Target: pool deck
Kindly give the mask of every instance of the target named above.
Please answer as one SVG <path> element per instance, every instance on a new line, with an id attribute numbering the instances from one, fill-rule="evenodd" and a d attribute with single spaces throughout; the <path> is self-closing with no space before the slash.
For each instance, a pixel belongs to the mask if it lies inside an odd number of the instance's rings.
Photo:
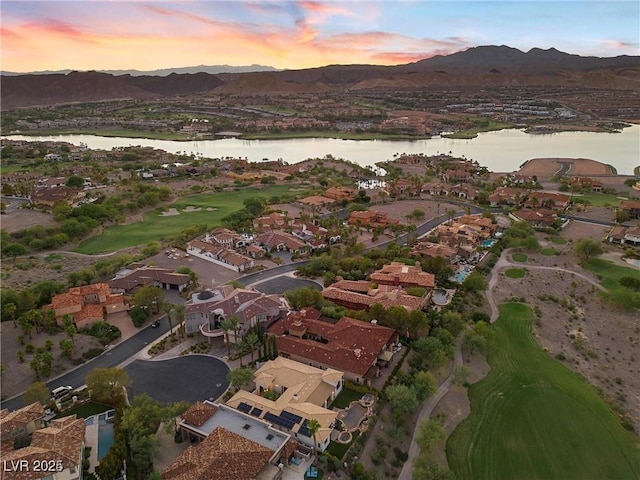
<path id="1" fill-rule="evenodd" d="M 95 469 L 99 464 L 98 457 L 98 434 L 99 426 L 98 413 L 92 417 L 94 422 L 90 425 L 86 425 L 85 440 L 85 447 L 91 447 L 91 453 L 89 458 L 90 462 L 89 473 L 93 473 Z"/>

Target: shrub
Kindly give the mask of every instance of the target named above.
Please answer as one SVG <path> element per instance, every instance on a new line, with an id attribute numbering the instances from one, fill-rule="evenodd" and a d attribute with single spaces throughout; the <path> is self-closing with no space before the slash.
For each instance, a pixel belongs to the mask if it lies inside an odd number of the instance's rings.
<path id="1" fill-rule="evenodd" d="M 119 328 L 114 325 L 109 324 L 103 321 L 98 321 L 83 329 L 82 332 L 98 339 L 104 346 L 115 340 L 121 337 L 121 332 Z"/>
<path id="2" fill-rule="evenodd" d="M 35 349 L 35 346 L 32 344 L 30 343 L 25 346 L 25 350 L 27 354 L 31 354 L 34 353 Z"/>
<path id="3" fill-rule="evenodd" d="M 103 352 L 103 349 L 99 348 L 96 347 L 89 350 L 88 350 L 82 354 L 82 357 L 87 360 L 89 360 L 98 356 Z"/>

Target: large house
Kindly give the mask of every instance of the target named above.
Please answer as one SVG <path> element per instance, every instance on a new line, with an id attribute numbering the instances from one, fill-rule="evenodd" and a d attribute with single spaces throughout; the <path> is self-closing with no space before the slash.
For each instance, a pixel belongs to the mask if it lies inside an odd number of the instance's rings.
<path id="1" fill-rule="evenodd" d="M 44 306 L 43 309 L 54 309 L 56 320 L 62 326 L 64 315 L 69 315 L 78 329 L 91 324 L 96 321 L 102 321 L 106 319 L 109 314 L 121 312 L 127 310 L 127 305 L 124 297 L 122 293 L 115 294 L 111 293 L 108 283 L 97 283 L 69 289 L 66 293 L 55 295 L 52 299 L 52 303 Z"/>
<path id="2" fill-rule="evenodd" d="M 329 405 L 341 391 L 343 386 L 343 373 L 333 369 L 320 369 L 282 357 L 267 362 L 255 372 L 254 381 L 256 386 L 254 392 L 239 390 L 226 404 L 270 423 L 273 427 L 289 433 L 299 442 L 313 449 L 314 438 L 307 426 L 307 421 L 312 419 L 320 422 L 320 429 L 316 432 L 317 450 L 323 452 L 329 444 L 334 426 L 337 412 L 327 409 Z M 273 401 L 262 395 L 267 391 L 279 396 Z"/>
<path id="3" fill-rule="evenodd" d="M 387 228 L 388 226 L 398 224 L 399 220 L 388 218 L 386 213 L 374 211 L 355 211 L 350 214 L 348 221 L 349 225 L 353 225 L 371 228 L 380 227 Z"/>
<path id="4" fill-rule="evenodd" d="M 419 263 L 414 266 L 410 266 L 400 262 L 391 262 L 370 275 L 370 280 L 380 285 L 399 286 L 403 288 L 420 287 L 430 290 L 435 286 L 435 276 L 422 270 Z"/>
<path id="5" fill-rule="evenodd" d="M 8 451 L 3 448 L 2 456 L 4 468 L 0 469 L 0 480 L 33 480 L 40 479 L 63 480 L 73 480 L 82 478 L 84 454 L 86 425 L 84 420 L 73 415 L 66 417 L 52 420 L 48 427 L 35 430 L 32 434 L 30 444 L 23 448 Z M 53 469 L 47 472 L 37 471 L 34 467 L 38 461 Z M 28 464 L 29 468 L 11 468 L 15 466 Z"/>
<path id="6" fill-rule="evenodd" d="M 263 232 L 269 230 L 280 229 L 284 228 L 287 224 L 287 217 L 284 213 L 273 212 L 267 215 L 259 217 L 253 220 L 253 229 L 258 232 Z"/>
<path id="7" fill-rule="evenodd" d="M 393 307 L 404 307 L 407 311 L 419 310 L 423 309 L 427 304 L 431 294 L 431 289 L 427 290 L 423 296 L 416 296 L 407 294 L 403 288 L 397 286 L 385 285 L 375 285 L 369 281 L 350 281 L 341 279 L 322 290 L 322 296 L 326 299 L 352 310 L 364 310 L 368 311 L 373 304 L 381 304 L 386 309 Z"/>
<path id="8" fill-rule="evenodd" d="M 640 245 L 640 226 L 626 227 L 628 226 L 614 226 L 608 233 L 606 238 L 610 243 L 625 244 L 630 244 L 635 246 Z"/>
<path id="9" fill-rule="evenodd" d="M 527 199 L 524 203 L 525 208 L 534 208 L 543 207 L 563 210 L 569 207 L 570 203 L 570 196 L 558 193 L 541 191 L 531 191 Z"/>
<path id="10" fill-rule="evenodd" d="M 556 213 L 552 210 L 544 208 L 539 208 L 535 209 L 524 209 L 517 211 L 512 214 L 512 217 L 519 221 L 524 221 L 530 223 L 535 228 L 544 228 L 553 227 L 554 223 L 558 220 Z"/>
<path id="11" fill-rule="evenodd" d="M 243 339 L 249 329 L 258 326 L 267 326 L 284 312 L 290 310 L 285 298 L 274 294 L 269 295 L 247 288 L 234 288 L 228 285 L 193 294 L 190 300 L 186 303 L 185 322 L 187 333 L 195 333 L 199 331 L 206 337 L 220 337 L 224 335 L 221 325 L 224 320 L 233 316 L 237 318 L 238 322 L 237 330 L 227 335 L 229 341 L 235 343 Z"/>
<path id="12" fill-rule="evenodd" d="M 266 251 L 271 252 L 287 251 L 293 254 L 300 254 L 306 252 L 309 247 L 301 240 L 295 236 L 284 231 L 274 230 L 257 235 L 254 239 L 256 243 L 263 247 Z"/>
<path id="13" fill-rule="evenodd" d="M 450 263 L 454 263 L 458 261 L 458 257 L 456 249 L 442 244 L 426 241 L 420 241 L 415 245 L 414 245 L 411 251 L 412 255 L 429 258 L 442 257 Z"/>
<path id="14" fill-rule="evenodd" d="M 38 401 L 19 409 L 11 412 L 7 409 L 0 410 L 0 433 L 1 451 L 6 452 L 14 448 L 17 441 L 19 443 L 24 441 L 37 430 L 43 427 L 43 418 L 45 414 L 43 407 Z"/>
<path id="15" fill-rule="evenodd" d="M 239 411 L 225 405 L 215 404 L 206 400 L 193 405 L 183 414 L 179 427 L 184 440 L 193 442 L 181 455 L 162 471 L 161 476 L 162 480 L 254 480 L 279 480 L 282 476 L 282 470 L 279 466 L 288 466 L 298 446 L 297 442 L 288 434 L 274 428 L 270 424 L 251 415 Z"/>
<path id="16" fill-rule="evenodd" d="M 268 333 L 277 337 L 277 348 L 280 355 L 322 369 L 331 368 L 344 372 L 345 379 L 358 383 L 370 384 L 372 379 L 380 375 L 380 367 L 387 364 L 393 355 L 393 348 L 398 336 L 393 329 L 343 316 L 336 324 L 320 319 L 320 312 L 312 308 L 306 308 L 297 312 L 293 312 L 277 321 L 269 328 Z"/>
<path id="17" fill-rule="evenodd" d="M 255 266 L 255 262 L 253 258 L 241 254 L 229 248 L 216 244 L 202 240 L 193 240 L 187 244 L 187 253 L 238 272 L 242 272 Z"/>
<path id="18" fill-rule="evenodd" d="M 131 293 L 142 286 L 151 285 L 159 287 L 163 289 L 183 291 L 187 287 L 190 282 L 190 276 L 187 274 L 180 274 L 164 268 L 139 264 L 132 264 L 120 271 L 119 271 L 109 283 L 111 290 L 118 290 L 127 293 Z"/>
<path id="19" fill-rule="evenodd" d="M 624 200 L 620 202 L 619 209 L 623 211 L 630 219 L 640 218 L 640 200 Z"/>

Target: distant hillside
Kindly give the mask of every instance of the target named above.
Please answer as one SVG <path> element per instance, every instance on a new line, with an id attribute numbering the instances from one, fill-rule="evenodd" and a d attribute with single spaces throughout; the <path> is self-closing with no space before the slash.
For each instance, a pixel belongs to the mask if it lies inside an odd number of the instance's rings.
<path id="1" fill-rule="evenodd" d="M 311 69 L 241 73 L 172 73 L 166 76 L 154 75 L 114 75 L 97 72 L 73 72 L 66 74 L 2 76 L 1 102 L 2 108 L 10 108 L 130 98 L 148 98 L 215 91 L 221 93 L 244 95 L 283 93 L 311 93 L 335 89 L 407 89 L 437 87 L 524 86 L 564 85 L 625 90 L 640 90 L 640 57 L 622 56 L 607 58 L 583 57 L 562 52 L 555 49 L 544 50 L 535 48 L 525 53 L 517 49 L 505 46 L 481 46 L 446 56 L 437 56 L 410 64 L 393 66 L 359 65 L 333 65 Z"/>
<path id="2" fill-rule="evenodd" d="M 230 73 L 243 73 L 267 71 L 278 71 L 274 67 L 254 64 L 247 66 L 213 65 L 202 65 L 187 67 L 181 67 L 169 68 L 147 71 L 142 71 L 133 69 L 127 70 L 96 70 L 97 72 L 106 73 L 113 75 L 150 76 L 167 76 L 173 73 L 178 74 L 188 74 L 207 73 L 211 74 Z M 68 74 L 75 70 L 68 70 L 27 72 L 20 73 L 14 72 L 6 72 L 0 71 L 0 75 L 6 76 L 33 75 Z"/>

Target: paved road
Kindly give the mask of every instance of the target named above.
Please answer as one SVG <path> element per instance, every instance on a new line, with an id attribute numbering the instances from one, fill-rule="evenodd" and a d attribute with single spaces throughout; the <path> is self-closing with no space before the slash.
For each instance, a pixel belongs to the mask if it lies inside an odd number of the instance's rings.
<path id="1" fill-rule="evenodd" d="M 89 361 L 73 370 L 47 382 L 48 387 L 51 389 L 61 385 L 69 385 L 75 388 L 79 388 L 85 384 L 84 379 L 94 368 L 108 368 L 115 367 L 135 356 L 138 352 L 154 341 L 169 330 L 169 325 L 165 315 L 161 319 L 161 325 L 157 328 L 146 327 L 130 338 L 108 349 L 101 355 Z M 1 402 L 1 408 L 7 408 L 13 410 L 20 408 L 25 405 L 21 394 Z"/>
<path id="2" fill-rule="evenodd" d="M 169 327 L 165 316 L 162 316 L 161 327 L 154 329 L 147 327 L 132 337 L 109 349 L 99 356 L 73 370 L 47 382 L 48 387 L 52 389 L 61 385 L 69 385 L 77 389 L 84 384 L 84 378 L 95 368 L 109 368 L 116 367 L 134 356 L 147 345 L 151 343 L 168 331 Z M 310 262 L 308 260 L 279 266 L 270 269 L 240 277 L 238 280 L 245 285 L 263 282 L 293 271 Z M 450 218 L 445 214 L 430 220 L 418 226 L 414 233 L 418 236 L 422 235 Z M 1 402 L 0 407 L 15 410 L 25 405 L 21 394 Z M 398 236 L 398 240 L 392 240 L 373 246 L 377 248 L 384 248 L 394 242 L 401 244 L 407 243 L 408 234 Z M 485 210 L 472 206 L 467 206 L 472 213 L 479 213 Z M 456 217 L 465 214 L 464 210 L 455 213 Z"/>

